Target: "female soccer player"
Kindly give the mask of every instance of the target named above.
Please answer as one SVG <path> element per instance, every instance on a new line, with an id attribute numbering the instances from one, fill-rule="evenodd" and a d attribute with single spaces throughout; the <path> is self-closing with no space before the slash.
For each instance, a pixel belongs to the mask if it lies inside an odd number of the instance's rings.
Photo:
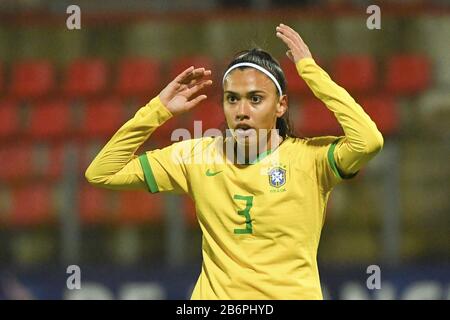
<path id="1" fill-rule="evenodd" d="M 223 108 L 228 126 L 232 133 L 230 136 L 207 137 L 177 142 L 165 148 L 147 152 L 137 157 L 135 152 L 159 126 L 171 117 L 186 112 L 208 97 L 197 93 L 212 82 L 206 78 L 211 74 L 210 70 L 190 67 L 179 75 L 153 99 L 120 128 L 92 162 L 86 172 L 86 179 L 94 185 L 118 189 L 146 189 L 153 193 L 167 191 L 189 194 L 195 200 L 197 217 L 203 234 L 202 254 L 203 258 L 202 269 L 191 299 L 322 299 L 316 256 L 328 198 L 333 187 L 343 179 L 354 176 L 382 147 L 383 139 L 375 124 L 347 92 L 331 80 L 327 73 L 315 63 L 308 48 L 298 33 L 286 25 L 280 24 L 276 29 L 276 34 L 288 47 L 287 54 L 316 97 L 320 99 L 335 116 L 345 132 L 344 137 L 297 138 L 292 135 L 287 115 L 288 108 L 284 75 L 278 63 L 267 53 L 261 50 L 252 50 L 241 53 L 231 62 L 223 78 Z M 259 147 L 256 156 L 248 152 L 256 143 Z M 242 162 L 235 161 L 243 153 Z"/>

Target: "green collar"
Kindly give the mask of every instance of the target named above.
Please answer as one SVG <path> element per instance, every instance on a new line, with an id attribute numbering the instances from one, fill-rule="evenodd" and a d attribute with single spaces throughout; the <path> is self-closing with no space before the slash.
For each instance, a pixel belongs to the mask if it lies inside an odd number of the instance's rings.
<path id="1" fill-rule="evenodd" d="M 258 155 L 254 160 L 249 162 L 249 164 L 255 164 L 257 163 L 272 153 L 273 151 L 271 148 L 270 150 L 266 150 L 266 151 Z"/>

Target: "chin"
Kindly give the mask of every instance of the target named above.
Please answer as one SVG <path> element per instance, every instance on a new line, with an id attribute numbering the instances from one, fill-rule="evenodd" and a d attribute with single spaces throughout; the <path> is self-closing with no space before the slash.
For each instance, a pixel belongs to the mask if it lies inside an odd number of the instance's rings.
<path id="1" fill-rule="evenodd" d="M 235 140 L 236 142 L 239 146 L 249 148 L 247 147 L 253 146 L 257 147 L 258 145 L 258 140 L 251 137 L 247 137 L 243 138 L 235 137 Z"/>

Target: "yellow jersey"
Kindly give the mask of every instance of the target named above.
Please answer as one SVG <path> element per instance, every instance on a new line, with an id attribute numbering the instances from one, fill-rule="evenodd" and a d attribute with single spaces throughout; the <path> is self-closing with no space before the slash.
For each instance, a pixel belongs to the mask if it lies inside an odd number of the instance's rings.
<path id="1" fill-rule="evenodd" d="M 165 148 L 146 152 L 138 157 L 135 152 L 155 130 L 172 116 L 157 96 L 139 110 L 134 117 L 121 127 L 96 157 L 86 172 L 86 177 L 92 184 L 114 189 L 146 189 L 152 192 L 172 192 L 189 194 L 195 202 L 197 216 L 203 236 L 202 247 L 202 269 L 192 295 L 192 299 L 322 299 L 319 274 L 316 257 L 322 228 L 325 218 L 327 200 L 332 189 L 343 178 L 354 174 L 382 148 L 383 139 L 372 120 L 344 89 L 335 84 L 323 70 L 311 59 L 302 59 L 297 64 L 297 69 L 315 94 L 335 115 L 344 130 L 345 137 L 286 138 L 275 150 L 259 157 L 254 163 L 247 165 L 234 165 L 224 156 L 222 147 L 224 143 L 223 137 L 207 137 L 177 142 Z"/>
<path id="2" fill-rule="evenodd" d="M 223 137 L 213 138 L 209 137 L 177 143 L 163 149 L 148 152 L 139 157 L 150 192 L 171 191 L 189 194 L 195 202 L 197 216 L 203 235 L 203 259 L 202 270 L 192 296 L 193 299 L 322 299 L 316 256 L 322 227 L 324 222 L 327 199 L 332 188 L 341 179 L 329 161 L 330 145 L 338 138 L 326 137 L 310 139 L 287 138 L 272 153 L 250 165 L 242 166 L 232 165 L 222 154 Z M 225 161 L 213 161 L 218 158 Z"/>

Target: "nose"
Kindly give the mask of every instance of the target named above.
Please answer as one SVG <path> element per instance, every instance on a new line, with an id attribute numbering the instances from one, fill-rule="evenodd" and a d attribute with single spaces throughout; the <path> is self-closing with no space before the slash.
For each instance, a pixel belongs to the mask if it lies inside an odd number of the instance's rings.
<path id="1" fill-rule="evenodd" d="M 236 116 L 236 120 L 237 120 L 249 119 L 249 104 L 243 99 L 244 100 L 240 102 L 238 106 Z"/>

